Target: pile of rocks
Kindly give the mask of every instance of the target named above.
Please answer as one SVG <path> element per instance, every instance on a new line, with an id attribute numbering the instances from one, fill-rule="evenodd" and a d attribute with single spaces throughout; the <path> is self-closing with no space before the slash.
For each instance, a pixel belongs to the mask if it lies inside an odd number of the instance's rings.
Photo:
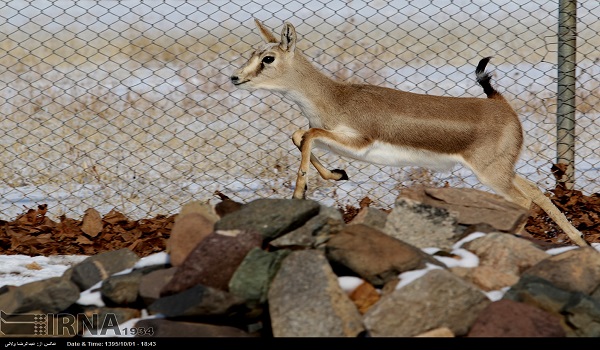
<path id="1" fill-rule="evenodd" d="M 76 314 L 99 315 L 95 327 L 103 327 L 103 315 L 111 315 L 121 324 L 127 322 L 142 336 L 166 337 L 173 336 L 271 337 L 448 336 L 466 337 L 499 336 L 600 337 L 600 254 L 592 247 L 581 248 L 572 246 L 559 249 L 513 234 L 524 222 L 528 213 L 496 196 L 482 191 L 463 189 L 421 189 L 402 193 L 390 213 L 365 206 L 351 222 L 345 223 L 339 210 L 310 200 L 262 199 L 243 204 L 225 200 L 214 207 L 198 203 L 187 204 L 177 217 L 168 243 L 169 262 L 139 267 L 137 254 L 125 249 L 95 255 L 72 267 L 62 276 L 14 287 L 6 286 L 0 289 L 0 309 L 7 313 L 53 313 L 58 318 Z M 84 293 L 99 292 L 105 306 L 85 305 Z"/>

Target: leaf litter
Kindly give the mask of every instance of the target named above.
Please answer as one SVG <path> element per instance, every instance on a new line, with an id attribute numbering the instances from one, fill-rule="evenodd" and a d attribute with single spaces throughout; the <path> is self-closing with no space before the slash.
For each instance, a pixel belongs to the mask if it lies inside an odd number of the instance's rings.
<path id="1" fill-rule="evenodd" d="M 89 208 L 81 221 L 63 216 L 56 222 L 47 217 L 47 204 L 42 204 L 33 209 L 28 209 L 12 221 L 0 220 L 0 253 L 5 255 L 20 254 L 32 256 L 41 255 L 45 256 L 56 255 L 93 255 L 101 252 L 127 248 L 143 257 L 166 250 L 166 244 L 177 215 L 158 215 L 153 218 L 131 220 L 117 210 L 112 210 L 102 217 L 95 209 Z M 600 194 L 585 195 L 579 190 L 567 189 L 566 185 L 559 181 L 557 187 L 546 194 L 574 226 L 583 233 L 586 241 L 590 243 L 600 243 Z M 525 228 L 535 240 L 556 245 L 572 245 L 568 237 L 547 215 L 540 207 L 533 205 Z M 362 208 L 369 206 L 374 202 L 365 196 L 356 207 L 350 205 L 338 206 L 346 223 L 350 222 Z M 551 169 L 558 181 L 564 177 L 565 167 L 561 164 L 555 164 Z M 222 195 L 220 204 L 225 204 L 229 197 Z M 380 209 L 387 212 L 391 209 Z"/>

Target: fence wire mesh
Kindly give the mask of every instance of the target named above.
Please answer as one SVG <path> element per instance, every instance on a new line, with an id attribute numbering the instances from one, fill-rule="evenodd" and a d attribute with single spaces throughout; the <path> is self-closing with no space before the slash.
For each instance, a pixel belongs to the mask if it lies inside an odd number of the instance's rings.
<path id="1" fill-rule="evenodd" d="M 381 85 L 420 93 L 455 96 L 484 96 L 474 80 L 474 68 L 481 57 L 492 56 L 493 83 L 519 113 L 525 132 L 525 147 L 517 171 L 537 182 L 544 189 L 552 189 L 555 181 L 549 170 L 556 158 L 557 1 L 346 1 L 338 0 L 266 1 L 57 1 L 7 1 L 0 3 L 0 219 L 9 219 L 39 204 L 48 204 L 49 214 L 79 217 L 90 206 L 104 214 L 114 208 L 134 219 L 177 212 L 189 200 L 214 201 L 216 190 L 243 202 L 262 197 L 291 197 L 300 154 L 290 140 L 293 132 L 308 125 L 298 108 L 275 94 L 237 90 L 229 81 L 229 75 L 247 59 L 248 52 L 261 41 L 251 18 L 257 18 L 278 33 L 286 19 L 295 25 L 299 38 L 298 47 L 320 69 L 338 80 Z M 577 10 L 577 86 L 575 188 L 591 194 L 598 191 L 600 107 L 599 1 L 580 1 Z M 326 182 L 311 172 L 308 196 L 329 205 L 356 204 L 367 195 L 379 207 L 391 207 L 400 188 L 418 183 L 482 188 L 469 170 L 458 168 L 448 173 L 434 174 L 422 169 L 381 167 L 318 152 L 317 156 L 332 168 L 346 169 L 350 182 Z"/>

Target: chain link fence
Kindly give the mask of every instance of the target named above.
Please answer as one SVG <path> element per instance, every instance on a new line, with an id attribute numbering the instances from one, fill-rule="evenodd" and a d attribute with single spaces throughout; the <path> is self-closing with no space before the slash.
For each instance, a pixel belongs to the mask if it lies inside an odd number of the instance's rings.
<path id="1" fill-rule="evenodd" d="M 243 2 L 211 1 L 39 1 L 7 1 L 0 3 L 0 219 L 9 219 L 39 204 L 48 204 L 49 215 L 79 217 L 92 206 L 103 214 L 114 208 L 134 219 L 174 213 L 189 200 L 216 201 L 215 191 L 220 191 L 235 200 L 246 201 L 261 197 L 291 198 L 300 154 L 290 140 L 293 132 L 308 125 L 298 108 L 275 94 L 237 90 L 229 81 L 229 74 L 244 63 L 250 50 L 261 41 L 252 19 L 256 17 L 278 34 L 285 19 L 294 23 L 299 37 L 298 47 L 321 70 L 338 80 L 381 85 L 426 94 L 484 97 L 474 78 L 475 66 L 481 57 L 492 56 L 493 83 L 511 103 L 523 120 L 526 144 L 517 171 L 537 182 L 545 190 L 555 187 L 550 168 L 556 159 L 557 57 L 558 1 L 341 1 L 288 1 L 260 0 Z M 577 7 L 576 137 L 575 188 L 590 194 L 598 191 L 600 112 L 600 21 L 600 2 L 582 0 Z M 381 167 L 315 151 L 317 156 L 330 168 L 346 169 L 351 181 L 327 182 L 311 171 L 308 196 L 329 205 L 355 205 L 367 195 L 379 207 L 391 207 L 400 188 L 418 183 L 483 188 L 468 169 L 457 168 L 451 173 L 434 174 L 422 169 Z"/>

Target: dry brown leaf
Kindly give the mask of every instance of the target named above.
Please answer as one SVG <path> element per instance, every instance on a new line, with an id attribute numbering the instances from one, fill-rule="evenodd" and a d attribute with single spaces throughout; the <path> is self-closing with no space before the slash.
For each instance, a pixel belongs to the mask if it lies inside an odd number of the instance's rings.
<path id="1" fill-rule="evenodd" d="M 94 243 L 94 242 L 89 239 L 83 235 L 80 235 L 75 242 L 75 243 L 85 245 L 90 245 Z"/>
<path id="2" fill-rule="evenodd" d="M 103 220 L 110 224 L 115 225 L 121 223 L 126 223 L 128 220 L 126 216 L 119 212 L 113 209 L 109 213 L 104 216 Z"/>
<path id="3" fill-rule="evenodd" d="M 136 239 L 128 248 L 133 251 L 134 251 L 136 247 L 141 241 L 140 239 Z"/>
<path id="4" fill-rule="evenodd" d="M 85 211 L 82 221 L 81 229 L 84 233 L 93 238 L 97 236 L 101 232 L 103 228 L 103 224 L 101 216 L 99 212 L 92 208 L 90 208 Z"/>
<path id="5" fill-rule="evenodd" d="M 33 262 L 24 266 L 30 270 L 41 270 L 43 269 L 41 265 L 40 266 L 37 262 Z"/>

